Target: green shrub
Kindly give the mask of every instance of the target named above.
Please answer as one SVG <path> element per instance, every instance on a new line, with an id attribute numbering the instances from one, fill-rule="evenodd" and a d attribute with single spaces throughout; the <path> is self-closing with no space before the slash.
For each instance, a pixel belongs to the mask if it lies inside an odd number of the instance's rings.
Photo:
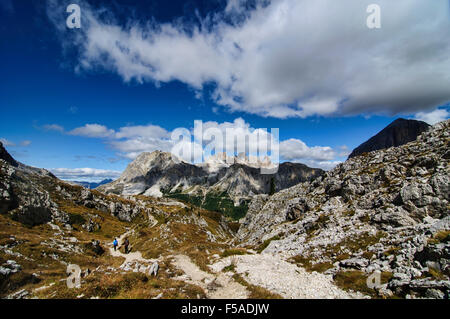
<path id="1" fill-rule="evenodd" d="M 225 258 L 226 257 L 236 255 L 243 255 L 247 254 L 247 251 L 243 249 L 226 249 L 221 253 L 221 257 Z"/>

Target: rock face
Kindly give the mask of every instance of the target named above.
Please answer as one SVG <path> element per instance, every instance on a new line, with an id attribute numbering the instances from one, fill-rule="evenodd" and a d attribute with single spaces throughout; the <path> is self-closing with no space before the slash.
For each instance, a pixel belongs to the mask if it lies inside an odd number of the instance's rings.
<path id="1" fill-rule="evenodd" d="M 119 219 L 125 221 L 130 221 L 141 212 L 145 210 L 144 206 L 134 202 L 112 197 L 80 187 L 75 187 L 59 180 L 47 170 L 32 167 L 16 162 L 4 149 L 3 157 L 9 161 L 0 158 L 0 214 L 9 214 L 11 218 L 29 226 L 33 226 L 53 221 L 58 221 L 70 227 L 70 218 L 69 214 L 60 209 L 55 199 L 63 200 L 72 204 L 96 209 L 104 212 L 108 212 Z M 85 226 L 87 230 L 96 230 L 95 222 L 89 221 Z"/>
<path id="2" fill-rule="evenodd" d="M 431 126 L 422 121 L 404 119 L 400 118 L 390 124 L 377 134 L 353 150 L 349 157 L 350 158 L 360 155 L 364 153 L 403 145 L 416 139 L 420 134 L 428 129 Z"/>
<path id="3" fill-rule="evenodd" d="M 18 164 L 6 150 L 3 145 L 1 141 L 0 143 L 0 159 L 1 159 L 5 161 L 9 164 L 17 168 Z"/>
<path id="4" fill-rule="evenodd" d="M 374 272 L 379 271 L 391 274 L 391 279 L 379 291 L 385 294 L 395 293 L 404 296 L 449 296 L 450 257 L 450 195 L 449 160 L 450 120 L 437 124 L 423 133 L 414 141 L 399 147 L 375 151 L 349 159 L 332 170 L 310 182 L 306 182 L 281 191 L 271 196 L 263 195 L 256 196 L 249 205 L 248 213 L 241 223 L 236 240 L 244 245 L 260 245 L 266 241 L 264 252 L 298 257 L 311 266 L 319 265 L 332 275 L 345 271 L 360 270 L 368 276 Z"/>
<path id="5" fill-rule="evenodd" d="M 49 184 L 55 178 L 52 174 L 45 170 L 27 166 L 17 162 L 6 152 L 3 157 L 7 159 L 12 158 L 7 161 L 0 159 L 0 214 L 8 213 L 16 220 L 28 225 L 32 226 L 50 221 L 53 215 L 57 216 L 58 214 L 55 203 L 51 201 L 50 196 L 41 182 L 44 180 Z"/>
<path id="6" fill-rule="evenodd" d="M 143 153 L 136 158 L 116 181 L 99 187 L 98 190 L 119 195 L 135 195 L 142 194 L 150 196 L 161 196 L 165 192 L 181 191 L 188 193 L 205 193 L 211 191 L 219 193 L 226 192 L 233 198 L 250 196 L 254 194 L 270 193 L 271 186 L 277 190 L 281 190 L 294 185 L 314 178 L 322 174 L 323 170 L 310 168 L 303 164 L 287 163 L 280 164 L 276 174 L 269 175 L 260 173 L 260 169 L 249 164 L 239 156 L 231 165 L 223 161 L 208 162 L 199 166 L 176 160 L 171 153 L 156 151 L 151 153 Z"/>

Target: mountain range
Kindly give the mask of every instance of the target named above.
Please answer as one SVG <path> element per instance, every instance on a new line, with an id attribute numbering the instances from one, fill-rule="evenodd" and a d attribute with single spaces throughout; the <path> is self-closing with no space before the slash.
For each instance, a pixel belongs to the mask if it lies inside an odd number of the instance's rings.
<path id="1" fill-rule="evenodd" d="M 205 195 L 209 193 L 221 194 L 225 193 L 238 203 L 240 199 L 250 197 L 256 194 L 266 194 L 290 187 L 301 182 L 312 179 L 323 174 L 323 170 L 309 167 L 303 164 L 289 162 L 280 164 L 275 174 L 261 174 L 260 167 L 270 167 L 271 163 L 252 163 L 246 156 L 228 157 L 223 154 L 212 156 L 206 163 L 192 164 L 179 160 L 169 153 L 158 151 L 150 153 L 142 153 L 129 165 L 118 179 L 110 183 L 98 187 L 98 191 L 121 195 L 141 195 L 161 197 L 165 194 L 172 194 L 179 193 L 191 195 Z"/>
<path id="2" fill-rule="evenodd" d="M 379 149 L 354 156 L 327 172 L 292 163 L 280 163 L 278 173 L 270 175 L 260 174 L 260 166 L 271 167 L 269 162 L 253 163 L 244 156 L 231 159 L 222 154 L 203 164 L 185 163 L 164 152 L 143 153 L 130 164 L 119 179 L 93 190 L 62 181 L 46 170 L 31 167 L 17 162 L 0 143 L 0 296 L 10 298 L 352 298 L 430 298 L 445 299 L 450 297 L 450 189 L 449 166 L 450 119 L 429 127 L 409 143 L 384 134 L 377 136 L 403 145 L 388 147 L 389 143 L 379 142 Z M 67 264 L 78 264 L 83 270 L 82 287 L 76 291 L 66 287 Z M 127 256 L 110 248 L 112 238 L 130 238 L 133 252 Z M 149 270 L 155 262 L 162 268 L 158 277 L 150 277 Z M 379 283 L 370 288 L 367 284 L 367 278 L 379 275 Z M 233 211 L 229 206 L 240 208 L 239 198 L 245 198 L 245 210 Z"/>
<path id="3" fill-rule="evenodd" d="M 94 189 L 102 185 L 109 183 L 113 181 L 112 179 L 105 179 L 99 182 L 95 182 L 79 181 L 71 181 L 71 183 L 82 186 L 89 189 Z"/>
<path id="4" fill-rule="evenodd" d="M 156 151 L 150 153 L 142 153 L 128 166 L 120 177 L 116 180 L 98 187 L 99 191 L 120 195 L 125 195 L 167 196 L 190 201 L 202 205 L 220 200 L 231 200 L 234 206 L 238 207 L 247 200 L 258 194 L 270 194 L 316 178 L 324 173 L 322 169 L 311 168 L 303 164 L 286 162 L 279 164 L 277 172 L 273 174 L 261 174 L 260 168 L 273 168 L 274 164 L 268 160 L 260 161 L 241 154 L 237 156 L 229 156 L 225 154 L 216 154 L 210 157 L 203 163 L 195 164 L 187 163 L 166 152 Z M 420 134 L 428 129 L 429 125 L 424 122 L 399 118 L 393 122 L 373 137 L 353 150 L 349 158 L 357 156 L 367 152 L 403 145 L 417 138 Z M 220 208 L 215 205 L 208 205 L 207 208 L 214 210 Z M 209 201 L 208 197 L 215 197 Z"/>

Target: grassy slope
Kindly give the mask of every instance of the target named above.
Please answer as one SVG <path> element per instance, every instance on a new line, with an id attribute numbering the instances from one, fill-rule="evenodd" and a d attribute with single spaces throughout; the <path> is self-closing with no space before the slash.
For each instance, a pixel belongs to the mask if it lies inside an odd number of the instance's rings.
<path id="1" fill-rule="evenodd" d="M 191 206 L 186 207 L 161 205 L 157 200 L 140 196 L 139 200 L 144 201 L 151 219 L 144 213 L 135 218 L 132 223 L 122 222 L 108 213 L 78 205 L 56 190 L 57 184 L 76 199 L 82 188 L 46 179 L 44 183 L 52 198 L 58 205 L 60 210 L 69 213 L 73 230 L 65 230 L 63 225 L 58 225 L 63 232 L 54 229 L 47 224 L 32 227 L 28 227 L 13 220 L 6 215 L 0 215 L 0 244 L 6 249 L 0 249 L 0 265 L 9 260 L 14 260 L 22 266 L 22 271 L 8 277 L 0 276 L 0 298 L 20 289 L 32 290 L 45 286 L 51 287 L 32 293 L 39 298 L 75 298 L 81 295 L 85 298 L 95 297 L 108 298 L 152 298 L 163 292 L 163 298 L 192 298 L 205 297 L 202 288 L 171 279 L 177 275 L 177 270 L 170 265 L 170 255 L 174 253 L 183 253 L 191 257 L 202 269 L 207 270 L 208 258 L 212 253 L 219 253 L 229 247 L 221 242 L 230 239 L 229 229 L 220 226 L 221 215 Z M 133 248 L 142 252 L 144 258 L 168 257 L 160 264 L 161 270 L 157 278 L 135 273 L 108 273 L 104 271 L 108 266 L 117 267 L 123 263 L 123 258 L 109 256 L 106 245 L 110 244 L 115 236 L 119 236 L 131 228 L 135 233 L 129 237 Z M 83 271 L 90 268 L 91 274 L 82 279 L 82 287 L 78 289 L 68 289 L 66 285 L 66 264 L 78 264 Z M 101 227 L 93 232 L 87 232 L 80 226 L 95 215 L 94 221 Z M 91 248 L 91 240 L 99 240 L 106 252 L 98 256 Z M 111 201 L 130 202 L 116 196 L 107 196 L 94 191 L 96 195 L 104 197 Z M 211 241 L 206 232 L 217 238 L 217 242 Z M 153 226 L 152 220 L 158 220 L 157 225 Z M 12 253 L 20 256 L 5 253 L 8 249 Z M 75 249 L 80 249 L 83 253 L 76 253 Z M 63 251 L 70 249 L 74 251 Z"/>

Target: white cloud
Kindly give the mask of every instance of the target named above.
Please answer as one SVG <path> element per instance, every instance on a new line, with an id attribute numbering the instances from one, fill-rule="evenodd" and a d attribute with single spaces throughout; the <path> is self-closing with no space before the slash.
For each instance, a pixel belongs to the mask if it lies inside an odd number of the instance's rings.
<path id="1" fill-rule="evenodd" d="M 169 152 L 173 144 L 170 140 L 157 138 L 147 137 L 135 137 L 135 138 L 120 140 L 113 140 L 107 143 L 114 149 L 120 151 L 125 158 L 133 159 L 143 152 L 150 152 L 158 150 Z"/>
<path id="2" fill-rule="evenodd" d="M 55 124 L 48 124 L 43 126 L 43 129 L 47 131 L 56 131 L 62 133 L 64 132 L 64 128 L 62 126 Z"/>
<path id="3" fill-rule="evenodd" d="M 309 147 L 302 141 L 298 139 L 290 139 L 280 143 L 280 154 L 285 160 L 294 161 L 308 160 L 323 161 L 327 161 L 331 160 L 337 156 L 337 152 L 330 147 L 323 147 L 319 146 Z"/>
<path id="4" fill-rule="evenodd" d="M 31 141 L 27 140 L 22 141 L 20 142 L 20 146 L 25 147 L 29 146 L 31 143 Z"/>
<path id="5" fill-rule="evenodd" d="M 115 179 L 119 177 L 121 173 L 117 171 L 92 168 L 53 168 L 49 169 L 53 174 L 59 178 L 64 180 L 81 181 L 99 181 L 105 179 Z"/>
<path id="6" fill-rule="evenodd" d="M 68 132 L 68 134 L 78 136 L 97 138 L 102 138 L 111 136 L 115 133 L 114 130 L 109 129 L 105 126 L 97 124 L 86 124 L 82 127 L 79 127 L 72 130 L 72 131 Z"/>
<path id="7" fill-rule="evenodd" d="M 245 122 L 245 120 L 241 118 L 237 118 L 232 122 L 226 122 L 220 123 L 213 121 L 204 122 L 202 125 L 203 133 L 202 131 L 203 137 L 202 145 L 206 145 L 212 143 L 215 132 L 222 136 L 222 146 L 224 151 L 230 154 L 237 152 L 239 153 L 239 150 L 235 150 L 235 139 L 239 139 L 246 140 L 247 148 L 245 151 L 246 153 L 255 154 L 257 151 L 262 149 L 272 141 L 274 142 L 278 142 L 270 130 L 252 128 L 249 123 Z M 197 141 L 200 141 L 200 135 L 193 132 Z M 207 140 L 205 134 L 208 131 L 212 136 Z"/>
<path id="8" fill-rule="evenodd" d="M 420 120 L 426 122 L 431 125 L 432 125 L 445 120 L 449 118 L 450 114 L 446 109 L 436 109 L 436 110 L 429 112 L 420 112 L 415 115 L 415 119 Z"/>
<path id="9" fill-rule="evenodd" d="M 349 155 L 348 149 L 345 145 L 334 149 L 328 146 L 310 146 L 298 139 L 290 139 L 278 142 L 278 137 L 273 130 L 261 128 L 255 129 L 242 118 L 237 118 L 233 121 L 220 123 L 215 121 L 202 122 L 198 132 L 193 128 L 183 130 L 190 136 L 190 140 L 176 143 L 172 139 L 172 135 L 175 131 L 169 131 L 157 125 L 142 125 L 121 127 L 116 131 L 100 124 L 88 124 L 70 131 L 69 134 L 103 139 L 105 143 L 118 152 L 119 156 L 133 160 L 143 152 L 151 152 L 157 150 L 168 152 L 174 151 L 173 147 L 177 144 L 183 151 L 180 157 L 186 161 L 190 161 L 192 153 L 194 162 L 201 162 L 203 153 L 205 161 L 211 155 L 214 147 L 214 153 L 225 151 L 229 155 L 236 155 L 243 152 L 249 155 L 257 155 L 258 150 L 262 160 L 266 154 L 261 154 L 261 150 L 272 150 L 271 156 L 275 156 L 273 152 L 279 152 L 281 161 L 301 162 L 314 167 L 318 167 L 327 169 L 340 163 L 335 159 Z M 236 149 L 235 138 L 245 141 L 246 149 Z M 222 142 L 212 145 L 216 139 Z"/>
<path id="10" fill-rule="evenodd" d="M 124 138 L 142 137 L 163 138 L 167 138 L 170 136 L 168 131 L 161 127 L 156 125 L 148 125 L 144 126 L 128 126 L 120 128 L 118 132 L 114 136 L 119 139 Z"/>
<path id="11" fill-rule="evenodd" d="M 31 143 L 32 142 L 28 140 L 24 140 L 17 144 L 11 141 L 4 138 L 0 138 L 0 142 L 5 146 L 10 147 L 20 146 L 21 147 L 26 147 L 30 145 Z"/>
<path id="12" fill-rule="evenodd" d="M 151 82 L 156 83 L 178 80 L 192 87 L 197 96 L 206 83 L 215 83 L 216 89 L 212 96 L 216 103 L 231 111 L 240 111 L 279 118 L 368 113 L 412 113 L 429 110 L 450 101 L 450 78 L 445 70 L 450 70 L 450 20 L 447 0 L 377 0 L 382 10 L 382 29 L 371 30 L 366 27 L 366 7 L 374 1 L 330 0 L 278 0 L 249 11 L 240 0 L 229 0 L 225 10 L 201 20 L 202 27 L 188 25 L 178 21 L 171 24 L 141 23 L 129 20 L 125 26 L 119 24 L 109 15 L 101 15 L 83 3 L 83 28 L 63 44 L 65 50 L 74 45 L 80 49 L 78 70 L 95 70 L 100 67 L 119 74 L 125 81 Z M 50 2 L 48 13 L 59 30 L 64 23 L 55 19 L 55 2 Z M 260 4 L 267 1 L 256 1 Z"/>
<path id="13" fill-rule="evenodd" d="M 320 168 L 324 170 L 330 170 L 337 166 L 339 164 L 343 162 L 339 161 L 320 161 L 308 160 L 304 160 L 300 162 L 312 168 Z"/>

